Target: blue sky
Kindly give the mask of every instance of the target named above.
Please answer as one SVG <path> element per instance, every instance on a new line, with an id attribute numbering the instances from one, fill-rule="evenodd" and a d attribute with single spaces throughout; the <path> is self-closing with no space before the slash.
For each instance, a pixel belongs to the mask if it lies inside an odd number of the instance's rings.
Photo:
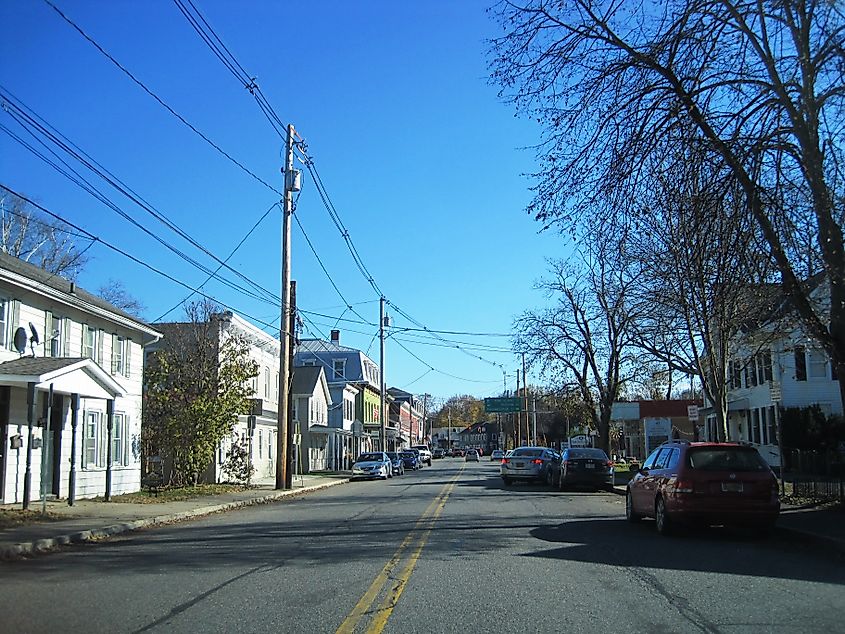
<path id="1" fill-rule="evenodd" d="M 484 11 L 490 2 L 215 2 L 195 0 L 195 5 L 261 88 L 281 119 L 304 137 L 329 196 L 370 274 L 395 309 L 388 308 L 395 327 L 386 344 L 387 384 L 444 398 L 456 394 L 497 395 L 503 388 L 503 367 L 512 390 L 518 364 L 506 337 L 444 334 L 442 339 L 398 330 L 406 327 L 466 333 L 509 333 L 516 314 L 547 301 L 533 286 L 546 270 L 546 259 L 563 257 L 563 239 L 553 234 L 538 234 L 539 226 L 525 212 L 535 154 L 525 148 L 537 143 L 541 130 L 531 122 L 515 118 L 487 81 L 485 39 L 497 34 L 497 26 Z M 43 1 L 6 0 L 0 4 L 0 84 L 218 257 L 225 258 L 279 196 L 216 152 L 128 78 Z M 280 190 L 283 143 L 249 95 L 190 27 L 174 2 L 53 1 L 67 16 L 176 111 L 257 176 Z M 362 349 L 378 362 L 378 296 L 357 267 L 302 164 L 304 175 L 296 215 L 345 301 L 338 296 L 295 222 L 292 233 L 292 276 L 298 283 L 298 306 L 306 312 L 304 337 L 327 337 L 331 328 L 341 329 L 341 343 Z M 194 288 L 207 276 L 163 247 L 0 131 L 0 182 Z M 97 243 L 88 250 L 91 261 L 78 283 L 91 290 L 114 278 L 148 307 L 143 317 L 153 321 L 186 298 L 189 291 Z M 228 262 L 233 268 L 278 295 L 281 214 L 274 209 Z M 278 327 L 278 307 L 213 281 L 203 287 L 208 294 L 268 331 Z M 103 182 L 90 179 L 127 214 L 172 245 L 210 267 L 216 263 Z M 31 137 L 4 111 L 0 123 L 30 141 Z"/>

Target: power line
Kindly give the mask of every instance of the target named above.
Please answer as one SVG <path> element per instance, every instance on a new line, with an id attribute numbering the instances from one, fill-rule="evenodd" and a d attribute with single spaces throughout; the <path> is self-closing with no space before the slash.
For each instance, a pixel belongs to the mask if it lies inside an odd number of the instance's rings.
<path id="1" fill-rule="evenodd" d="M 223 149 L 171 107 L 111 55 L 89 35 L 59 9 L 49 0 L 44 0 L 54 11 L 126 75 L 145 92 L 153 98 L 172 115 L 210 145 L 218 152 L 254 179 L 278 195 L 283 196 L 282 192 L 275 188 L 253 172 Z"/>
<path id="2" fill-rule="evenodd" d="M 240 310 L 180 280 L 101 238 L 39 204 L 0 182 L 2 188 L 55 219 L 71 227 L 88 238 L 99 243 L 147 269 L 205 298 L 263 325 L 275 328 L 275 326 Z"/>
<path id="3" fill-rule="evenodd" d="M 261 301 L 280 302 L 278 296 L 227 264 L 174 223 L 108 170 L 4 88 L 0 85 L 0 96 L 4 99 L 3 106 L 5 111 L 26 131 L 69 170 L 77 177 L 72 176 L 13 134 L 12 137 L 67 178 L 96 198 L 119 215 L 185 261 L 234 289 Z M 214 273 L 209 269 L 139 223 L 87 180 L 51 149 L 31 128 L 33 128 L 64 151 L 171 230 L 220 264 L 217 270 L 224 267 L 258 291 L 264 293 L 266 297 L 262 297 Z"/>

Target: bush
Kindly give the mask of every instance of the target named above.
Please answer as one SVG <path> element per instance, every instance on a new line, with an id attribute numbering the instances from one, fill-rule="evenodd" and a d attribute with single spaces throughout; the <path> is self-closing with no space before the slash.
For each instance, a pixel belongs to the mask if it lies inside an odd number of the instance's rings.
<path id="1" fill-rule="evenodd" d="M 249 484 L 251 479 L 255 472 L 255 468 L 251 464 L 248 445 L 246 438 L 241 438 L 232 444 L 227 452 L 225 461 L 222 467 L 222 471 L 228 476 L 229 480 L 238 483 Z"/>

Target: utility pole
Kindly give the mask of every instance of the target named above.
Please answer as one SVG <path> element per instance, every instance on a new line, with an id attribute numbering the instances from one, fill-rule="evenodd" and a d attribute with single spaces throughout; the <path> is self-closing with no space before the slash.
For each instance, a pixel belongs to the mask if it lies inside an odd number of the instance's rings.
<path id="1" fill-rule="evenodd" d="M 286 466 L 285 483 L 285 489 L 291 489 L 293 485 L 294 472 L 293 465 L 293 455 L 295 444 L 295 427 L 293 420 L 294 405 L 291 393 L 292 381 L 288 381 L 287 390 L 289 395 L 288 412 L 287 439 L 287 453 L 285 459 Z M 296 331 L 296 313 L 297 309 L 296 292 L 296 280 L 291 280 L 289 285 L 290 289 L 290 300 L 289 331 L 292 344 L 289 348 L 288 360 L 289 364 L 291 377 L 293 373 L 294 346 Z M 297 460 L 300 473 L 302 473 L 301 465 L 302 461 L 301 451 L 297 448 Z"/>
<path id="2" fill-rule="evenodd" d="M 380 297 L 380 317 L 379 321 L 380 327 L 379 333 L 380 341 L 380 437 L 381 451 L 387 451 L 386 436 L 386 415 L 385 406 L 386 402 L 385 387 L 385 338 L 384 334 L 385 316 L 384 312 L 385 304 L 385 297 Z"/>
<path id="3" fill-rule="evenodd" d="M 532 429 L 533 445 L 536 446 L 537 444 L 537 418 L 536 397 L 532 397 L 533 412 L 532 417 Z"/>
<path id="4" fill-rule="evenodd" d="M 521 405 L 520 409 L 517 413 L 517 436 L 518 446 L 522 446 L 522 416 Z M 520 391 L 519 368 L 516 371 L 516 391 L 515 396 L 519 399 Z"/>
<path id="5" fill-rule="evenodd" d="M 526 437 L 530 436 L 529 423 L 528 398 L 527 391 L 527 379 L 525 357 L 525 353 L 522 353 L 522 372 L 523 394 L 523 409 L 525 413 L 525 425 Z M 536 443 L 536 438 L 533 438 L 532 444 Z"/>
<path id="6" fill-rule="evenodd" d="M 299 190 L 299 173 L 293 170 L 293 139 L 295 132 L 293 125 L 289 123 L 287 133 L 284 175 L 284 198 L 283 202 L 282 245 L 281 297 L 282 301 L 280 320 L 280 370 L 279 374 L 277 438 L 275 489 L 284 489 L 288 481 L 289 462 L 288 431 L 290 424 L 290 354 L 292 347 L 292 335 L 289 324 L 290 308 L 291 240 L 291 216 L 293 212 L 293 192 Z"/>

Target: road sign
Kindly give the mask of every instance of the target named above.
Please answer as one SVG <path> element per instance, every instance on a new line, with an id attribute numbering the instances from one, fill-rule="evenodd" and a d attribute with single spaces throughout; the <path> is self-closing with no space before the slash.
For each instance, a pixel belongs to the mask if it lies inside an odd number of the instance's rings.
<path id="1" fill-rule="evenodd" d="M 687 407 L 688 413 L 688 419 L 691 421 L 697 421 L 699 417 L 698 405 L 690 405 Z"/>
<path id="2" fill-rule="evenodd" d="M 490 413 L 511 413 L 520 412 L 522 409 L 522 398 L 484 398 L 485 412 Z"/>

